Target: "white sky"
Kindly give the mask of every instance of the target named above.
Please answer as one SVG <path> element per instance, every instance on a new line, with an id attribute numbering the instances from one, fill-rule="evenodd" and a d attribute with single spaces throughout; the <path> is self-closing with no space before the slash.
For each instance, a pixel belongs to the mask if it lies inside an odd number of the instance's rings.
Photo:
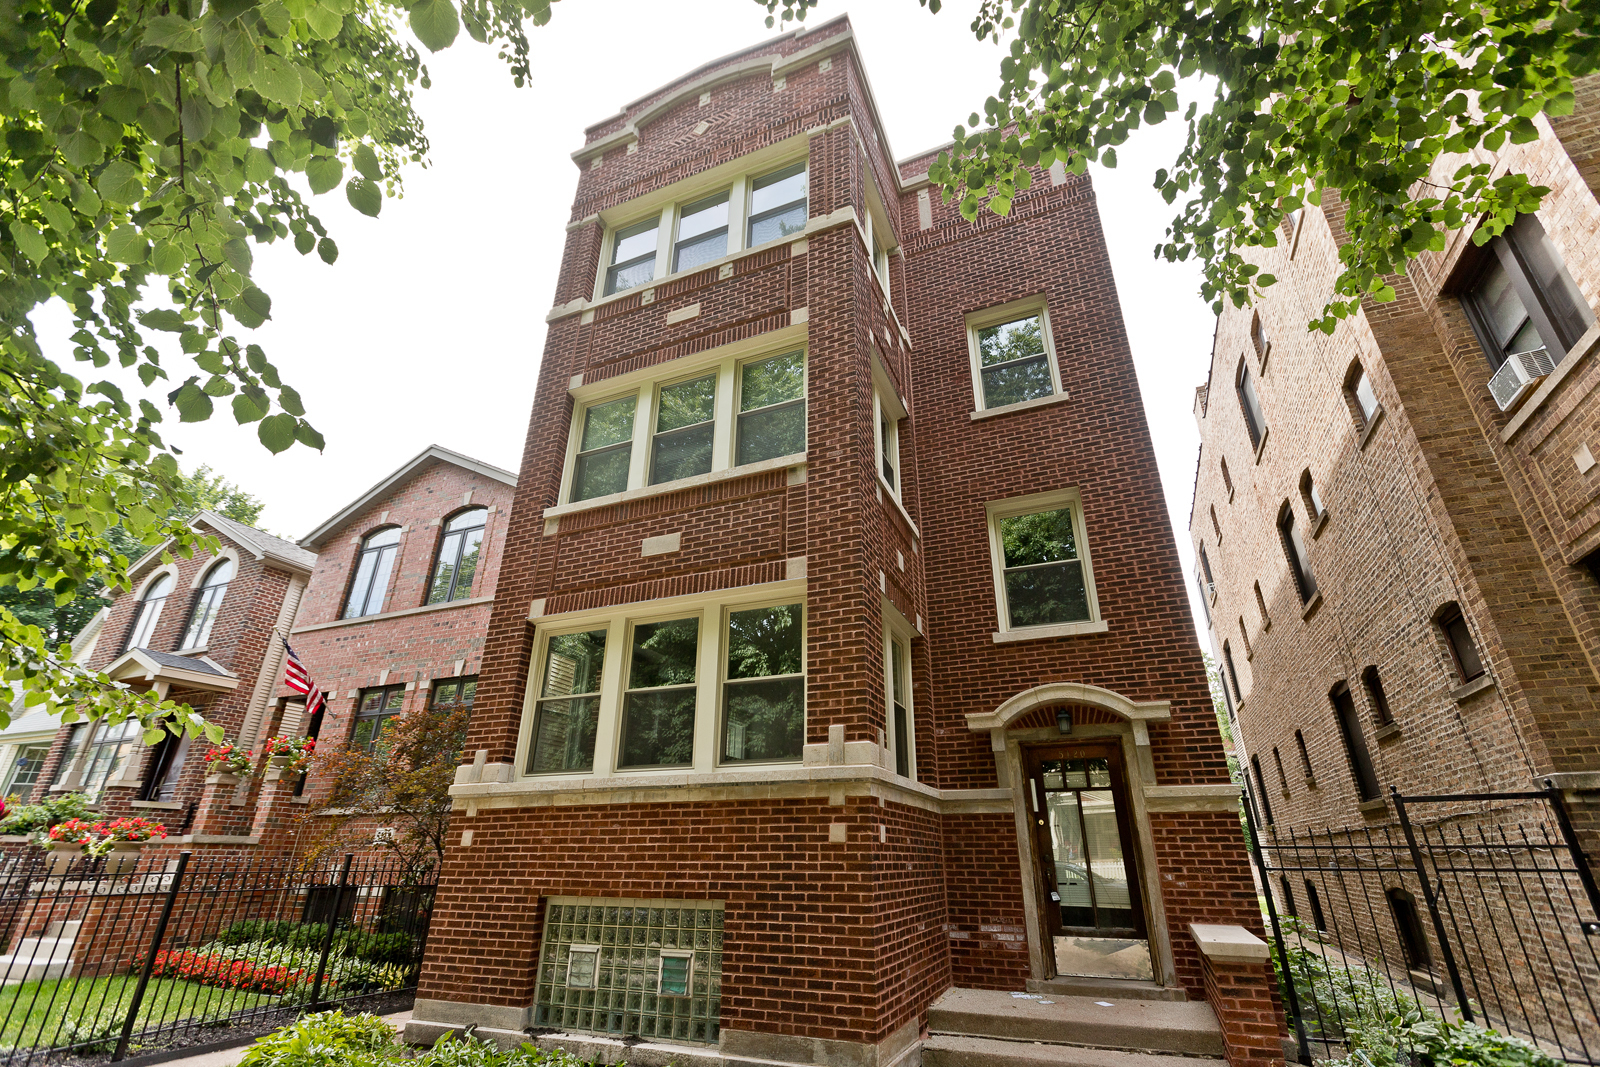
<path id="1" fill-rule="evenodd" d="M 275 458 L 259 445 L 253 427 L 235 425 L 225 399 L 206 425 L 164 424 L 167 437 L 185 450 L 185 470 L 204 462 L 265 502 L 262 526 L 284 536 L 300 537 L 408 458 L 433 442 L 508 469 L 518 468 L 578 170 L 568 155 L 583 143 L 583 130 L 634 99 L 710 60 L 769 37 L 762 8 L 751 0 L 561 0 L 549 26 L 531 28 L 532 84 L 518 91 L 493 51 L 462 34 L 455 46 L 427 60 L 434 87 L 417 95 L 432 146 L 430 166 L 406 172 L 404 200 L 386 200 L 379 220 L 365 218 L 346 205 L 341 189 L 314 199 L 313 206 L 341 249 L 336 265 L 297 255 L 288 241 L 256 249 L 255 281 L 272 296 L 274 319 L 252 334 L 302 397 L 328 448 L 320 454 L 299 445 Z M 1117 171 L 1093 170 L 1099 206 L 1186 578 L 1193 566 L 1186 533 L 1198 442 L 1191 398 L 1206 374 L 1214 319 L 1198 295 L 1199 274 L 1192 264 L 1157 263 L 1150 255 L 1173 211 L 1150 186 L 1155 168 L 1169 164 L 1182 144 L 1183 125 L 1175 119 L 1137 135 L 1121 150 Z M 810 22 L 850 14 L 892 148 L 900 159 L 945 142 L 997 86 L 1000 51 L 977 43 L 968 29 L 977 0 L 948 0 L 935 16 L 913 0 L 826 0 Z M 47 350 L 69 366 L 69 320 L 59 305 L 34 316 Z M 87 379 L 93 368 L 68 367 Z"/>

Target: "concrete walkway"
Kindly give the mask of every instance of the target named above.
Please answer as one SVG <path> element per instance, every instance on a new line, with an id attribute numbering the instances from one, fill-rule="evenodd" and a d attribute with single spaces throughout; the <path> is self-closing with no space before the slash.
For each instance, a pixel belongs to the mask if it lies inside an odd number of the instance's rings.
<path id="1" fill-rule="evenodd" d="M 231 1048 L 216 1050 L 176 1059 L 164 1061 L 174 1067 L 235 1067 L 245 1055 L 253 1041 Z M 411 1018 L 412 1012 L 408 1011 L 382 1016 L 398 1032 L 402 1031 L 406 1023 Z"/>

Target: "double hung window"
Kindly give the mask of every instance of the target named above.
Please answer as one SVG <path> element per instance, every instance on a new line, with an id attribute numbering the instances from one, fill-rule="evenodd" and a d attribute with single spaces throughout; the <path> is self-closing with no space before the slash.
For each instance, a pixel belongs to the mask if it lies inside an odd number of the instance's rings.
<path id="1" fill-rule="evenodd" d="M 1355 413 L 1359 415 L 1360 427 L 1364 428 L 1371 422 L 1377 412 L 1378 402 L 1369 376 L 1358 361 L 1352 368 L 1347 378 L 1347 394 L 1354 403 Z"/>
<path id="2" fill-rule="evenodd" d="M 1253 377 L 1247 364 L 1241 359 L 1236 377 L 1236 390 L 1252 449 L 1260 449 L 1266 433 L 1266 425 Z"/>
<path id="3" fill-rule="evenodd" d="M 605 629 L 553 635 L 548 642 L 544 671 L 536 704 L 532 738 L 526 769 L 527 773 L 582 772 L 592 771 L 607 634 Z"/>
<path id="4" fill-rule="evenodd" d="M 1596 319 L 1593 311 L 1564 265 L 1560 255 L 1535 215 L 1521 215 L 1504 233 L 1488 242 L 1491 255 L 1484 269 L 1464 295 L 1470 321 L 1492 366 L 1498 369 L 1510 355 L 1545 349 L 1552 364 L 1560 362 Z"/>
<path id="5" fill-rule="evenodd" d="M 801 162 L 757 178 L 751 184 L 747 246 L 752 247 L 804 231 L 808 216 L 807 164 Z"/>
<path id="6" fill-rule="evenodd" d="M 889 724 L 888 739 L 897 775 L 909 778 L 914 777 L 914 749 L 909 646 L 901 634 L 890 629 L 886 642 L 886 670 L 888 677 L 887 695 L 889 699 Z"/>
<path id="7" fill-rule="evenodd" d="M 806 162 L 801 161 L 771 172 L 737 175 L 711 193 L 668 204 L 649 217 L 610 231 L 600 292 L 604 296 L 625 292 L 672 274 L 696 270 L 740 251 L 804 232 L 809 216 Z M 703 184 L 698 191 L 708 193 Z"/>
<path id="8" fill-rule="evenodd" d="M 1337 724 L 1360 800 L 1365 801 L 1380 798 L 1381 790 L 1364 736 L 1351 692 L 1347 684 L 1341 682 L 1330 694 Z"/>
<path id="9" fill-rule="evenodd" d="M 899 499 L 901 492 L 900 436 L 900 420 L 903 416 L 898 400 L 889 398 L 881 391 L 874 391 L 874 412 L 877 423 L 877 447 L 879 472 L 885 486 Z"/>
<path id="10" fill-rule="evenodd" d="M 125 649 L 148 648 L 166 601 L 174 586 L 174 580 L 171 574 L 164 574 L 153 582 L 148 588 L 140 602 Z"/>
<path id="11" fill-rule="evenodd" d="M 456 514 L 446 522 L 434 566 L 427 604 L 443 603 L 470 597 L 487 521 L 487 508 L 473 508 Z"/>
<path id="12" fill-rule="evenodd" d="M 613 617 L 545 636 L 536 665 L 537 684 L 522 766 L 524 774 L 606 774 L 693 766 L 697 769 L 801 760 L 805 736 L 804 604 L 745 602 L 687 612 L 667 619 Z"/>
<path id="13" fill-rule="evenodd" d="M 197 649 L 206 646 L 230 582 L 235 572 L 235 564 L 232 559 L 224 558 L 216 563 L 207 573 L 191 614 L 182 645 L 182 649 Z"/>
<path id="14" fill-rule="evenodd" d="M 1004 631 L 1087 623 L 1099 619 L 1081 524 L 1081 509 L 1075 494 L 1047 494 L 1037 497 L 990 505 L 991 547 L 996 574 L 1001 626 Z"/>
<path id="15" fill-rule="evenodd" d="M 699 618 L 686 618 L 663 622 L 638 623 L 633 626 L 627 688 L 622 711 L 619 767 L 683 766 L 692 763 L 697 696 L 696 680 L 699 640 Z"/>
<path id="16" fill-rule="evenodd" d="M 723 732 L 720 757 L 723 762 L 799 760 L 804 742 L 804 679 L 802 610 L 799 603 L 731 612 L 729 616 L 723 707 Z"/>
<path id="17" fill-rule="evenodd" d="M 374 532 L 366 537 L 359 553 L 343 617 L 347 619 L 376 614 L 382 611 L 399 546 L 401 530 L 397 525 Z"/>
<path id="18" fill-rule="evenodd" d="M 357 708 L 357 713 L 351 740 L 351 747 L 370 752 L 377 750 L 392 719 L 403 711 L 405 688 L 403 684 L 362 690 Z"/>
<path id="19" fill-rule="evenodd" d="M 7 796 L 20 795 L 25 802 L 31 794 L 50 749 L 49 742 L 40 744 L 20 746 L 7 774 L 4 786 L 0 788 L 0 794 Z"/>
<path id="20" fill-rule="evenodd" d="M 730 357 L 701 370 L 688 380 L 646 383 L 623 396 L 610 396 L 579 408 L 575 419 L 572 468 L 566 500 L 574 503 L 659 484 L 665 484 L 739 466 L 804 453 L 806 429 L 806 364 L 803 350 L 743 361 Z"/>
<path id="21" fill-rule="evenodd" d="M 975 391 L 979 409 L 992 409 L 1052 396 L 1062 391 L 1047 314 L 1041 300 L 1009 305 L 968 318 L 969 340 Z"/>

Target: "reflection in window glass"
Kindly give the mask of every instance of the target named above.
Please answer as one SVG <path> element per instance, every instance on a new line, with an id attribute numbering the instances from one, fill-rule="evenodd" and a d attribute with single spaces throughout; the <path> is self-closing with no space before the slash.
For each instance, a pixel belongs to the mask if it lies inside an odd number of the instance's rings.
<path id="1" fill-rule="evenodd" d="M 1265 433 L 1265 421 L 1252 376 L 1247 366 L 1241 362 L 1236 382 L 1236 389 L 1252 447 L 1259 448 Z"/>
<path id="2" fill-rule="evenodd" d="M 692 762 L 696 691 L 695 685 L 699 619 L 693 618 L 664 622 L 636 624 L 633 629 L 628 686 L 622 714 L 619 767 L 672 766 L 688 765 Z"/>
<path id="3" fill-rule="evenodd" d="M 1358 368 L 1352 386 L 1352 391 L 1361 412 L 1364 424 L 1370 422 L 1376 411 L 1378 404 L 1370 379 L 1363 368 Z"/>
<path id="4" fill-rule="evenodd" d="M 999 523 L 1002 545 L 1005 598 L 1011 628 L 1090 620 L 1090 616 L 1083 567 L 1073 525 L 1072 508 L 1061 509 L 1001 519 Z"/>
<path id="5" fill-rule="evenodd" d="M 1036 314 L 978 330 L 979 357 L 984 407 L 991 408 L 1052 395 L 1054 390 L 1043 339 L 1041 317 Z"/>
<path id="6" fill-rule="evenodd" d="M 808 216 L 806 163 L 799 163 L 756 179 L 752 185 L 747 246 L 751 247 L 804 231 Z"/>
<path id="7" fill-rule="evenodd" d="M 157 579 L 149 588 L 140 604 L 136 620 L 125 648 L 147 648 L 155 629 L 166 600 L 172 591 L 174 580 L 169 573 Z"/>
<path id="8" fill-rule="evenodd" d="M 654 273 L 659 225 L 659 219 L 651 219 L 619 231 L 614 238 L 612 261 L 607 273 L 605 295 L 630 289 L 653 279 Z"/>
<path id="9" fill-rule="evenodd" d="M 24 746 L 19 749 L 13 764 L 9 771 L 4 787 L 0 789 L 0 793 L 7 797 L 20 796 L 25 802 L 31 794 L 50 749 L 51 745 L 47 742 L 41 744 Z"/>
<path id="10" fill-rule="evenodd" d="M 470 597 L 487 518 L 487 509 L 477 508 L 456 514 L 446 525 L 434 570 L 427 603 L 442 603 Z"/>
<path id="11" fill-rule="evenodd" d="M 402 711 L 405 692 L 405 685 L 396 685 L 362 691 L 357 711 L 357 716 L 351 739 L 351 747 L 371 752 L 377 749 L 391 720 Z"/>
<path id="12" fill-rule="evenodd" d="M 400 535 L 400 527 L 390 527 L 369 535 L 365 540 L 359 555 L 344 618 L 356 618 L 381 612 L 397 552 Z"/>
<path id="13" fill-rule="evenodd" d="M 550 637 L 544 675 L 537 703 L 527 773 L 592 771 L 606 635 L 605 629 L 555 636 Z"/>
<path id="14" fill-rule="evenodd" d="M 806 438 L 805 365 L 803 352 L 794 352 L 743 365 L 741 374 L 736 459 L 738 465 L 804 452 Z"/>
<path id="15" fill-rule="evenodd" d="M 715 415 L 716 374 L 712 374 L 691 381 L 665 387 L 660 390 L 656 429 L 652 445 L 650 485 L 707 473 L 711 470 Z"/>
<path id="16" fill-rule="evenodd" d="M 65 749 L 49 783 L 51 787 L 62 782 L 71 770 L 79 755 L 87 735 L 88 722 L 79 722 L 71 725 Z"/>
<path id="17" fill-rule="evenodd" d="M 727 255 L 729 204 L 729 194 L 725 192 L 701 201 L 683 206 L 678 226 L 678 236 L 673 255 L 673 272 L 682 272 Z"/>
<path id="18" fill-rule="evenodd" d="M 130 718 L 117 725 L 99 724 L 85 758 L 85 769 L 78 790 L 94 801 L 98 799 L 109 781 L 119 777 L 127 760 L 141 741 L 142 727 L 137 719 Z"/>
<path id="19" fill-rule="evenodd" d="M 206 576 L 200 594 L 195 603 L 182 645 L 182 649 L 198 649 L 206 645 L 235 569 L 233 559 L 223 559 L 213 566 Z"/>
<path id="20" fill-rule="evenodd" d="M 593 405 L 586 410 L 573 481 L 571 500 L 577 501 L 623 491 L 627 486 L 634 418 L 637 402 L 635 397 L 629 396 L 607 403 Z"/>
<path id="21" fill-rule="evenodd" d="M 880 450 L 882 475 L 889 488 L 898 492 L 898 423 L 891 419 L 887 410 L 880 413 Z"/>
<path id="22" fill-rule="evenodd" d="M 801 604 L 795 604 L 729 613 L 727 679 L 725 686 L 722 757 L 723 762 L 800 760 L 804 738 L 804 678 Z"/>
<path id="23" fill-rule="evenodd" d="M 892 742 L 897 774 L 903 777 L 911 777 L 911 748 L 910 719 L 907 707 L 910 686 L 907 674 L 909 667 L 909 657 L 901 640 L 891 638 L 890 646 L 890 660 L 892 715 Z"/>

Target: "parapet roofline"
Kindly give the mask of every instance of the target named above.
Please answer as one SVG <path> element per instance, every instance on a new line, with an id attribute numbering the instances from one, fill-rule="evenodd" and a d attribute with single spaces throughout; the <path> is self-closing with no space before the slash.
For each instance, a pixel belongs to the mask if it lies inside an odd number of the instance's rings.
<path id="1" fill-rule="evenodd" d="M 715 59 L 625 105 L 619 112 L 586 128 L 585 132 L 624 119 L 622 128 L 588 143 L 570 155 L 581 168 L 596 156 L 639 139 L 639 129 L 687 98 L 695 96 L 711 87 L 765 71 L 775 78 L 791 69 L 825 58 L 829 54 L 848 49 L 856 60 L 868 106 L 885 155 L 898 168 L 853 27 L 849 23 L 848 15 L 840 15 L 819 25 L 800 28 Z M 746 54 L 801 36 L 823 38 L 816 43 L 791 54 L 754 55 L 748 60 L 718 69 L 710 69 Z M 897 192 L 907 188 L 896 170 Z M 821 36 L 838 25 L 844 28 L 830 36 Z M 629 120 L 630 111 L 643 108 Z M 643 106 L 654 98 L 656 103 Z"/>
<path id="2" fill-rule="evenodd" d="M 517 483 L 517 476 L 513 473 L 437 445 L 431 445 L 370 488 L 359 497 L 297 542 L 302 548 L 313 550 L 322 543 L 337 529 L 361 512 L 375 499 L 384 494 L 427 462 L 434 460 L 454 465 L 514 487 Z"/>

